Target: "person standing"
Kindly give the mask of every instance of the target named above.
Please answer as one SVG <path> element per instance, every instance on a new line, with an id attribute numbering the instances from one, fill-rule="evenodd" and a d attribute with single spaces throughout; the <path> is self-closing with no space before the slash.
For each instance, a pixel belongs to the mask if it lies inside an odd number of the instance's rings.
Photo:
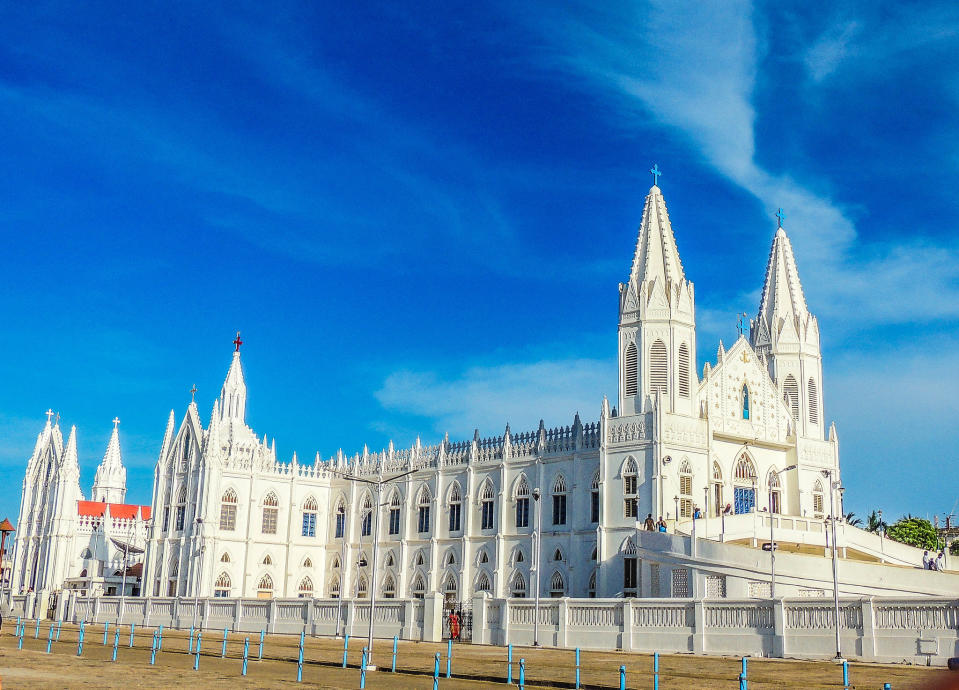
<path id="1" fill-rule="evenodd" d="M 943 571 L 945 567 L 945 561 L 944 550 L 941 550 L 937 556 L 935 560 L 936 571 Z"/>
<path id="2" fill-rule="evenodd" d="M 652 514 L 650 512 L 645 520 L 644 525 L 645 530 L 650 531 L 655 531 L 656 527 L 655 523 L 652 518 Z"/>
<path id="3" fill-rule="evenodd" d="M 667 532 L 667 526 L 662 516 L 660 516 L 657 525 L 659 532 L 663 533 Z"/>
<path id="4" fill-rule="evenodd" d="M 455 641 L 458 641 L 460 633 L 460 626 L 459 617 L 455 610 L 451 612 L 449 619 L 450 631 L 450 638 Z"/>
<path id="5" fill-rule="evenodd" d="M 922 563 L 923 565 L 923 569 L 928 570 L 930 569 L 931 559 L 930 561 L 928 549 L 923 554 Z"/>

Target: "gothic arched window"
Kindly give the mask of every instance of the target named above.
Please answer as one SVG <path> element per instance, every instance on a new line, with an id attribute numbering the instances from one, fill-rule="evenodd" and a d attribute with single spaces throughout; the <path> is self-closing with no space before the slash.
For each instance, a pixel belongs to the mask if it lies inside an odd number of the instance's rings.
<path id="1" fill-rule="evenodd" d="M 228 488 L 224 493 L 221 499 L 220 529 L 226 531 L 234 531 L 236 527 L 237 505 L 237 494 L 232 488 Z"/>
<path id="2" fill-rule="evenodd" d="M 395 598 L 396 589 L 394 577 L 388 573 L 385 577 L 383 587 L 383 597 L 387 599 L 391 599 Z"/>
<path id="3" fill-rule="evenodd" d="M 361 536 L 367 536 L 371 535 L 372 529 L 373 507 L 373 502 L 370 495 L 366 494 L 364 498 L 361 516 Z"/>
<path id="4" fill-rule="evenodd" d="M 693 498 L 692 493 L 693 475 L 691 466 L 687 458 L 682 461 L 679 473 L 680 487 L 680 516 L 687 519 L 693 515 Z"/>
<path id="5" fill-rule="evenodd" d="M 817 480 L 813 489 L 813 507 L 814 517 L 821 519 L 824 517 L 824 493 L 821 481 Z"/>
<path id="6" fill-rule="evenodd" d="M 423 599 L 425 594 L 425 586 L 422 574 L 417 573 L 414 578 L 411 587 L 411 594 L 414 599 Z"/>
<path id="7" fill-rule="evenodd" d="M 550 598 L 560 598 L 565 596 L 565 583 L 562 574 L 555 570 L 550 581 Z"/>
<path id="8" fill-rule="evenodd" d="M 329 594 L 331 598 L 340 598 L 340 577 L 338 574 L 334 574 L 330 581 L 329 590 Z"/>
<path id="9" fill-rule="evenodd" d="M 186 486 L 181 484 L 177 494 L 175 516 L 175 529 L 178 531 L 183 531 L 185 522 L 185 513 L 187 497 Z"/>
<path id="10" fill-rule="evenodd" d="M 345 505 L 342 499 L 341 499 L 337 506 L 335 514 L 334 538 L 343 538 L 345 534 L 346 514 Z"/>
<path id="11" fill-rule="evenodd" d="M 494 528 L 494 503 L 495 497 L 493 485 L 491 480 L 487 479 L 483 485 L 481 497 L 481 529 L 486 530 L 490 530 Z"/>
<path id="12" fill-rule="evenodd" d="M 263 503 L 262 518 L 262 534 L 276 534 L 278 521 L 278 498 L 271 490 L 264 499 Z"/>
<path id="13" fill-rule="evenodd" d="M 511 585 L 511 596 L 517 598 L 525 598 L 527 594 L 526 582 L 521 572 L 517 572 L 514 576 Z"/>
<path id="14" fill-rule="evenodd" d="M 448 506 L 449 512 L 449 532 L 459 532 L 461 528 L 462 495 L 460 490 L 460 486 L 458 482 L 454 482 L 449 492 Z"/>
<path id="15" fill-rule="evenodd" d="M 590 519 L 592 523 L 598 523 L 600 518 L 600 494 L 599 489 L 600 475 L 598 471 L 593 476 L 590 488 Z"/>
<path id="16" fill-rule="evenodd" d="M 229 597 L 231 586 L 231 579 L 227 573 L 225 572 L 220 574 L 215 583 L 214 590 L 214 597 Z"/>
<path id="17" fill-rule="evenodd" d="M 273 582 L 271 577 L 267 574 L 260 578 L 257 588 L 257 598 L 273 598 Z"/>
<path id="18" fill-rule="evenodd" d="M 400 524 L 401 498 L 398 490 L 394 490 L 389 504 L 389 535 L 398 535 L 400 532 Z"/>
<path id="19" fill-rule="evenodd" d="M 568 490 L 565 478 L 561 473 L 555 479 L 552 489 L 552 493 L 553 525 L 565 525 L 567 521 L 567 504 Z"/>
<path id="20" fill-rule="evenodd" d="M 489 592 L 491 589 L 490 580 L 488 574 L 484 571 L 479 574 L 477 580 L 476 591 L 482 591 Z"/>
<path id="21" fill-rule="evenodd" d="M 746 420 L 750 420 L 750 399 L 748 386 L 744 382 L 741 394 L 742 402 L 742 419 Z"/>
<path id="22" fill-rule="evenodd" d="M 636 518 L 638 514 L 638 474 L 636 462 L 632 457 L 629 457 L 623 467 L 622 471 L 624 504 L 624 517 L 629 518 Z"/>
<path id="23" fill-rule="evenodd" d="M 312 598 L 314 590 L 312 580 L 308 577 L 304 577 L 301 581 L 298 588 L 298 598 Z"/>
<path id="24" fill-rule="evenodd" d="M 432 496 L 428 486 L 423 486 L 419 493 L 418 506 L 418 533 L 423 534 L 430 532 L 430 509 L 432 500 Z"/>
<path id="25" fill-rule="evenodd" d="M 519 482 L 517 484 L 515 493 L 516 503 L 516 518 L 515 523 L 517 528 L 525 528 L 529 526 L 529 513 L 530 489 L 525 475 L 521 475 Z"/>
<path id="26" fill-rule="evenodd" d="M 303 504 L 302 525 L 302 536 L 309 537 L 316 537 L 316 525 L 318 506 L 316 499 L 310 495 Z"/>

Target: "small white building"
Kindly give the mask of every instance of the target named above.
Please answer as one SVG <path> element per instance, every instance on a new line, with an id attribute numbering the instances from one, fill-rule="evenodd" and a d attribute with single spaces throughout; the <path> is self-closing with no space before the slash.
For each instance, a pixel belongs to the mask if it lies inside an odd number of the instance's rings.
<path id="1" fill-rule="evenodd" d="M 126 473 L 121 457 L 117 419 L 103 459 L 97 469 L 90 502 L 85 499 L 79 485 L 79 463 L 77 453 L 77 429 L 73 426 L 64 447 L 58 417 L 55 421 L 49 410 L 47 422 L 39 435 L 24 478 L 11 580 L 12 594 L 33 592 L 43 612 L 50 598 L 65 589 L 79 590 L 83 594 L 119 594 L 124 586 L 126 594 L 139 594 L 139 584 L 136 577 L 124 577 L 124 571 L 141 561 L 147 533 L 146 526 L 151 516 L 151 506 L 125 505 Z"/>

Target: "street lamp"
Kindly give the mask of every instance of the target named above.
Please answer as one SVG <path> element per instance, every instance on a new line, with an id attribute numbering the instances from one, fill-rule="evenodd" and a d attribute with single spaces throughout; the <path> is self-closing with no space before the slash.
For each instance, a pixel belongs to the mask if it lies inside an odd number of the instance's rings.
<path id="1" fill-rule="evenodd" d="M 376 486 L 375 513 L 372 540 L 372 551 L 371 574 L 369 586 L 370 596 L 370 609 L 367 648 L 367 661 L 366 670 L 375 672 L 376 666 L 372 664 L 374 613 L 376 590 L 376 569 L 379 544 L 378 533 L 379 527 L 382 486 L 413 474 L 419 470 L 412 470 L 384 479 L 382 475 L 382 464 L 379 476 L 373 480 L 330 470 L 334 474 L 351 481 L 356 481 Z M 341 581 L 341 596 L 344 589 Z M 344 532 L 344 542 L 346 537 Z"/>
<path id="2" fill-rule="evenodd" d="M 535 545 L 534 554 L 534 595 L 535 599 L 534 618 L 534 636 L 533 647 L 540 647 L 538 638 L 539 618 L 540 596 L 540 570 L 541 548 L 541 492 L 539 488 L 535 488 L 532 492 L 532 496 L 534 500 L 534 520 L 535 520 L 533 537 Z"/>
<path id="3" fill-rule="evenodd" d="M 674 518 L 674 532 L 678 532 L 679 514 L 679 496 L 674 494 L 674 503 L 675 507 Z"/>
<path id="4" fill-rule="evenodd" d="M 839 610 L 838 575 L 837 564 L 837 559 L 835 501 L 835 490 L 839 487 L 839 483 L 833 480 L 833 469 L 825 469 L 820 471 L 824 477 L 828 478 L 829 483 L 830 503 L 830 518 L 832 543 L 831 547 L 833 580 L 835 627 L 835 638 L 836 654 L 835 661 L 840 662 L 843 660 L 841 653 Z"/>
<path id="5" fill-rule="evenodd" d="M 772 469 L 768 482 L 768 515 L 770 523 L 770 560 L 771 570 L 770 593 L 770 599 L 775 599 L 775 585 L 776 581 L 775 572 L 775 552 L 777 547 L 774 537 L 773 499 L 772 482 L 772 477 L 775 476 L 777 480 L 782 473 L 795 469 L 798 466 L 794 464 L 786 467 L 778 471 Z"/>

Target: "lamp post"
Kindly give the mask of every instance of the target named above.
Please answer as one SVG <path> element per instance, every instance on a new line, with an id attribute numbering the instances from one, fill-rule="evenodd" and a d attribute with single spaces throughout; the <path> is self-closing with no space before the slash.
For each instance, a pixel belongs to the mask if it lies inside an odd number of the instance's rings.
<path id="1" fill-rule="evenodd" d="M 708 526 L 709 504 L 709 488 L 708 484 L 704 488 L 704 506 L 703 513 L 705 538 L 709 539 Z"/>
<path id="2" fill-rule="evenodd" d="M 379 545 L 378 535 L 382 486 L 413 474 L 419 470 L 412 470 L 384 479 L 382 475 L 382 465 L 380 465 L 380 473 L 376 478 L 370 479 L 331 470 L 331 473 L 348 480 L 376 486 L 375 515 L 372 539 L 372 550 L 371 575 L 369 584 L 370 598 L 370 614 L 369 619 L 366 664 L 366 671 L 375 671 L 376 667 L 372 662 L 375 596 L 376 598 L 376 568 Z M 341 597 L 344 590 L 341 582 Z M 344 531 L 344 542 L 346 537 Z"/>
<path id="3" fill-rule="evenodd" d="M 674 505 L 675 509 L 674 516 L 674 533 L 678 532 L 679 512 L 679 496 L 674 494 Z"/>
<path id="4" fill-rule="evenodd" d="M 541 548 L 541 492 L 539 488 L 535 488 L 532 493 L 534 501 L 534 520 L 535 520 L 533 537 L 535 543 L 534 556 L 534 595 L 535 599 L 534 610 L 534 636 L 533 647 L 541 647 L 538 638 L 540 598 L 540 570 Z"/>
<path id="5" fill-rule="evenodd" d="M 820 472 L 829 480 L 830 503 L 831 547 L 833 580 L 835 627 L 835 638 L 836 654 L 835 661 L 840 662 L 843 660 L 841 653 L 839 610 L 838 578 L 837 559 L 835 501 L 835 491 L 838 487 L 838 483 L 833 480 L 833 469 L 825 469 Z"/>
<path id="6" fill-rule="evenodd" d="M 776 582 L 775 569 L 775 554 L 777 546 L 774 538 L 773 499 L 772 482 L 771 480 L 774 475 L 777 480 L 782 473 L 795 469 L 798 465 L 790 465 L 778 471 L 771 471 L 768 483 L 768 515 L 770 523 L 770 563 L 771 567 L 770 598 L 775 599 L 775 586 Z"/>

